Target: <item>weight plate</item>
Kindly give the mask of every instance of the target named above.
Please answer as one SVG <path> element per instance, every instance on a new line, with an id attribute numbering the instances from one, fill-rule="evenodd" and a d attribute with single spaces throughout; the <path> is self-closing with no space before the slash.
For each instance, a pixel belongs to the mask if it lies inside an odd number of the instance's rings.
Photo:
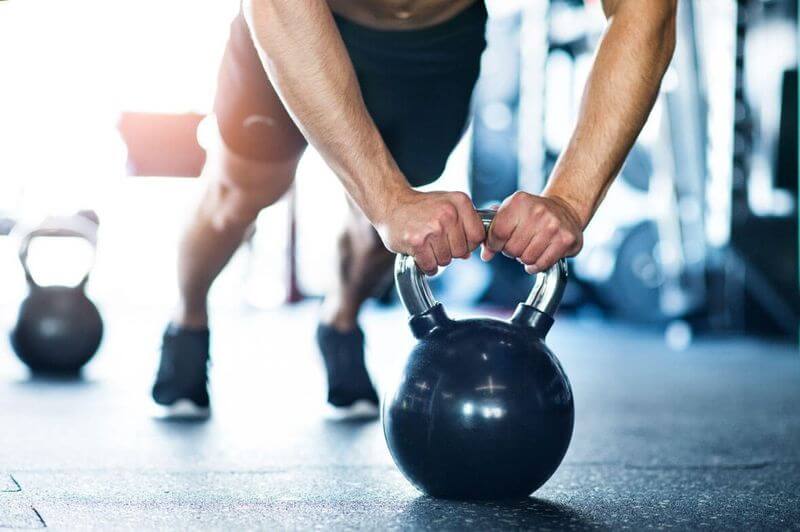
<path id="1" fill-rule="evenodd" d="M 614 270 L 609 280 L 598 287 L 598 294 L 602 300 L 616 314 L 636 322 L 653 323 L 662 323 L 672 318 L 661 310 L 660 298 L 664 277 L 661 262 L 657 254 L 659 239 L 657 227 L 652 221 L 646 221 L 631 227 L 618 247 Z"/>

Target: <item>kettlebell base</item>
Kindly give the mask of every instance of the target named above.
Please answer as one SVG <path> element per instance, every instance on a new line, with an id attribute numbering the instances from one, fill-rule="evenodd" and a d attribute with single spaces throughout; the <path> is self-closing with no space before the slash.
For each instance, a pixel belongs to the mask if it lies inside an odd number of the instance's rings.
<path id="1" fill-rule="evenodd" d="M 443 500 L 469 502 L 478 502 L 515 501 L 524 500 L 530 497 L 536 490 L 493 493 L 470 494 L 466 493 L 445 491 L 438 492 L 434 491 L 427 491 L 415 486 L 420 491 L 425 495 L 436 499 Z"/>
<path id="2" fill-rule="evenodd" d="M 73 369 L 56 370 L 48 368 L 46 369 L 28 366 L 28 370 L 31 377 L 35 379 L 54 381 L 78 381 L 83 379 L 83 368 Z"/>

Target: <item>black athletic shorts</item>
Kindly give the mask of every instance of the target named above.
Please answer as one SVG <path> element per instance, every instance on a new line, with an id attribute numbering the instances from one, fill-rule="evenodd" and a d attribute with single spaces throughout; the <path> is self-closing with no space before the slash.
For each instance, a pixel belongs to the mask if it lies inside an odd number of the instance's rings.
<path id="1" fill-rule="evenodd" d="M 479 0 L 453 18 L 436 26 L 421 29 L 384 31 L 367 28 L 335 15 L 335 20 L 354 66 L 366 106 L 390 151 L 412 186 L 418 186 L 432 182 L 440 176 L 450 153 L 462 135 L 468 120 L 471 95 L 479 73 L 481 55 L 485 47 L 486 8 Z M 230 36 L 220 70 L 214 110 L 223 140 L 230 150 L 247 158 L 263 161 L 285 161 L 297 156 L 305 146 L 305 140 L 289 118 L 264 71 L 241 13 L 232 23 Z"/>

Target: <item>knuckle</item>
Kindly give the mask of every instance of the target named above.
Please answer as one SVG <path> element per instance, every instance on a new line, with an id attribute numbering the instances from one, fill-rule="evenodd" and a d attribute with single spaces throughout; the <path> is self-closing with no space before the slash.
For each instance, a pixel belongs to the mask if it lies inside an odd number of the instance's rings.
<path id="1" fill-rule="evenodd" d="M 462 192 L 458 191 L 452 193 L 452 201 L 458 205 L 463 207 L 472 205 L 471 200 L 468 195 Z"/>
<path id="2" fill-rule="evenodd" d="M 426 231 L 426 237 L 437 237 L 441 235 L 443 231 L 443 227 L 441 223 L 437 222 L 432 222 L 427 226 Z"/>
<path id="3" fill-rule="evenodd" d="M 583 244 L 582 238 L 578 237 L 575 237 L 572 243 L 568 244 L 567 253 L 571 256 L 575 256 L 581 251 Z"/>
<path id="4" fill-rule="evenodd" d="M 416 249 L 420 248 L 423 244 L 425 240 L 424 234 L 419 233 L 415 233 L 411 234 L 407 234 L 405 240 L 412 248 Z"/>
<path id="5" fill-rule="evenodd" d="M 532 196 L 524 191 L 516 191 L 511 195 L 510 200 L 511 202 L 517 204 L 525 201 Z"/>
<path id="6" fill-rule="evenodd" d="M 449 223 L 453 222 L 457 218 L 458 212 L 456 208 L 453 204 L 449 203 L 445 203 L 440 206 L 438 214 L 438 221 L 445 223 Z"/>

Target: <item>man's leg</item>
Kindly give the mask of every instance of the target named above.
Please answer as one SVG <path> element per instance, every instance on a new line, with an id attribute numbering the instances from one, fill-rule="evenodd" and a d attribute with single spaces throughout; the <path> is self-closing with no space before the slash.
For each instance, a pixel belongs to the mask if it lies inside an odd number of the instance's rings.
<path id="1" fill-rule="evenodd" d="M 278 201 L 292 184 L 298 159 L 272 163 L 248 160 L 228 149 L 223 143 L 219 141 L 219 155 L 210 160 L 205 172 L 209 173 L 209 184 L 185 231 L 180 244 L 178 263 L 179 302 L 172 324 L 189 329 L 201 329 L 207 327 L 207 296 L 211 285 L 241 243 L 249 227 L 255 220 L 260 210 Z"/>
<path id="2" fill-rule="evenodd" d="M 281 162 L 266 162 L 247 159 L 233 152 L 220 139 L 203 172 L 209 183 L 180 241 L 178 263 L 179 301 L 172 321 L 164 335 L 160 367 L 152 395 L 165 417 L 204 417 L 208 415 L 209 401 L 207 390 L 207 364 L 209 353 L 207 298 L 211 285 L 237 249 L 260 210 L 278 201 L 292 185 L 300 151 L 295 158 Z"/>
<path id="3" fill-rule="evenodd" d="M 336 280 L 332 289 L 327 295 L 323 304 L 321 318 L 316 337 L 326 367 L 328 379 L 328 402 L 338 417 L 376 417 L 378 413 L 378 397 L 367 372 L 364 360 L 364 335 L 357 322 L 358 314 L 364 302 L 387 284 L 390 279 L 394 255 L 386 250 L 375 230 L 355 205 L 351 203 L 348 221 L 338 241 L 338 263 Z"/>
<path id="4" fill-rule="evenodd" d="M 220 69 L 214 110 L 220 135 L 210 148 L 204 175 L 208 185 L 180 243 L 178 266 L 180 298 L 177 310 L 164 335 L 158 374 L 151 395 L 168 417 L 203 416 L 208 414 L 207 371 L 209 348 L 208 316 L 206 300 L 211 285 L 238 247 L 260 210 L 279 200 L 291 185 L 297 163 L 306 145 L 305 140 L 288 115 L 264 71 L 244 20 L 240 14 L 231 25 L 231 32 Z"/>
<path id="5" fill-rule="evenodd" d="M 335 283 L 331 291 L 327 294 L 323 304 L 321 322 L 341 332 L 348 332 L 356 329 L 358 314 L 364 302 L 370 297 L 380 292 L 390 283 L 394 254 L 385 249 L 376 231 L 354 204 L 350 203 L 350 214 L 345 227 L 338 241 L 338 265 Z"/>

